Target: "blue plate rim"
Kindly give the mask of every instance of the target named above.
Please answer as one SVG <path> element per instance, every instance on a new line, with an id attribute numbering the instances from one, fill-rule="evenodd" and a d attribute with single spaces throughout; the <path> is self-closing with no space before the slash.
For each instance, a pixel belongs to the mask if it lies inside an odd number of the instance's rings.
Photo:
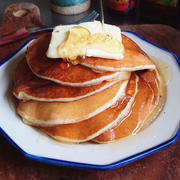
<path id="1" fill-rule="evenodd" d="M 24 151 L 21 147 L 16 144 L 10 136 L 0 127 L 0 131 L 9 142 L 22 154 L 27 158 L 40 162 L 61 166 L 64 166 L 74 168 L 78 168 L 90 170 L 98 170 L 102 171 L 107 170 L 111 170 L 125 165 L 135 161 L 143 158 L 169 146 L 175 143 L 180 135 L 180 126 L 177 130 L 174 136 L 170 139 L 158 145 L 139 153 L 129 157 L 113 163 L 105 165 L 101 165 L 89 164 L 74 162 L 61 160 L 44 157 L 35 155 L 33 155 Z M 177 63 L 179 68 L 180 68 L 180 62 L 177 56 L 173 53 L 165 49 L 160 47 L 157 45 L 147 40 L 141 36 L 133 32 L 129 31 L 121 31 L 123 32 L 132 34 L 146 42 L 170 54 L 173 56 Z M 0 63 L 0 67 L 10 60 L 17 54 L 29 43 L 36 38 L 33 38 L 29 40 L 16 51 L 9 57 L 2 62 Z"/>

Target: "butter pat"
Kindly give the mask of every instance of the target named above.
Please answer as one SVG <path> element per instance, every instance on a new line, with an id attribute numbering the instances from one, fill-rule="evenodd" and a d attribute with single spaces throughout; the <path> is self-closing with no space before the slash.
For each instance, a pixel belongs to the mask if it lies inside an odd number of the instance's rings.
<path id="1" fill-rule="evenodd" d="M 100 22 L 98 21 L 93 21 L 95 22 L 90 22 L 84 23 L 77 25 L 73 25 L 57 26 L 52 33 L 52 35 L 51 39 L 47 53 L 48 58 L 62 58 L 67 59 L 71 61 L 73 61 L 80 57 L 82 58 L 87 56 L 88 57 L 96 57 L 112 59 L 119 60 L 123 58 L 123 56 L 124 48 L 122 44 L 121 33 L 120 29 L 117 27 L 112 25 L 104 24 L 104 28 L 102 31 L 102 26 Z"/>

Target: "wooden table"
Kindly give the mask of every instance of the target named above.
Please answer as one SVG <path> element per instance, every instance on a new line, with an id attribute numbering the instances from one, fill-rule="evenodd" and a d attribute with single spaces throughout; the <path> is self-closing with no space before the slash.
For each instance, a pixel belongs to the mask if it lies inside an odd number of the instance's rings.
<path id="1" fill-rule="evenodd" d="M 173 145 L 167 148 L 140 160 L 114 170 L 108 171 L 90 171 L 50 165 L 37 162 L 26 158 L 19 152 L 0 134 L 0 180 L 35 180 L 39 179 L 48 180 L 92 180 L 101 180 L 99 179 L 108 180 L 180 180 L 180 139 Z M 132 31 L 154 43 L 168 50 L 174 52 L 180 59 L 180 33 L 174 29 L 168 26 L 164 25 L 131 25 L 127 26 L 120 26 L 122 30 Z M 0 59 L 1 61 L 15 51 L 18 47 L 28 40 L 26 39 L 10 44 L 0 48 Z M 179 78 L 178 76 L 173 78 Z M 38 36 L 37 34 L 34 36 Z"/>

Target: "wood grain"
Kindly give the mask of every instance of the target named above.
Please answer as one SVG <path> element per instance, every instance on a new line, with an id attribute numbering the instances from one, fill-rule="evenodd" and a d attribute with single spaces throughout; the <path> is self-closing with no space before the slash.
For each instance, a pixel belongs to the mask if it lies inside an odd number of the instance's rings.
<path id="1" fill-rule="evenodd" d="M 147 157 L 122 167 L 118 168 L 114 170 L 102 172 L 100 171 L 90 171 L 63 167 L 40 163 L 26 158 L 19 152 L 0 134 L 0 180 L 35 180 L 39 179 L 48 180 L 102 180 L 156 180 L 180 180 L 180 139 L 173 145 L 165 149 L 158 152 Z M 165 25 L 150 25 L 138 25 L 120 26 L 122 30 L 132 31 L 154 43 L 160 46 L 173 52 L 180 58 L 180 53 L 179 49 L 180 45 L 180 33 L 173 28 Z M 0 48 L 0 61 L 7 57 L 11 54 L 24 43 L 27 39 L 22 40 Z"/>

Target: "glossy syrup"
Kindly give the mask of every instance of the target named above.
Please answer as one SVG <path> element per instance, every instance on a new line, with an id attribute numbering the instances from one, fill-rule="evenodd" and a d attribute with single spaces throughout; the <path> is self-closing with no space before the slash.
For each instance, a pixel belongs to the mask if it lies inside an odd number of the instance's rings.
<path id="1" fill-rule="evenodd" d="M 156 58 L 151 56 L 152 57 L 150 57 L 154 64 L 156 65 L 158 73 L 159 73 L 159 99 L 158 103 L 152 112 L 144 123 L 142 129 L 143 129 L 150 125 L 158 116 L 163 109 L 164 106 L 166 102 L 167 92 L 167 87 L 170 82 L 171 81 L 173 77 L 172 76 L 172 71 L 169 65 L 165 62 L 160 59 Z"/>
<path id="2" fill-rule="evenodd" d="M 170 66 L 169 67 L 168 63 L 165 62 L 160 59 L 156 58 L 152 56 L 150 56 L 151 59 L 156 66 L 158 70 L 161 77 L 162 77 L 163 81 L 167 86 L 172 79 L 172 70 Z"/>

